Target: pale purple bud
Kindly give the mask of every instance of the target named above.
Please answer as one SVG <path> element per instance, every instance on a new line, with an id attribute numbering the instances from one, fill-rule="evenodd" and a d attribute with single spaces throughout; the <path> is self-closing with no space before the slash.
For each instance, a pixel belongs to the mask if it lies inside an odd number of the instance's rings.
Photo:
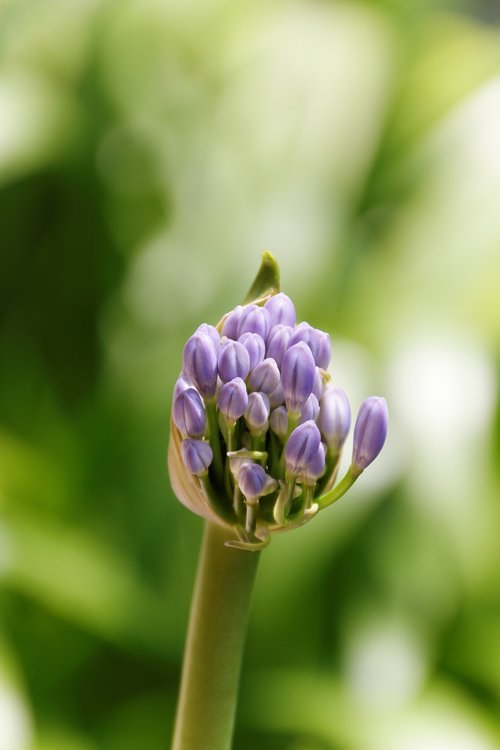
<path id="1" fill-rule="evenodd" d="M 273 409 L 283 404 L 284 402 L 284 397 L 281 382 L 279 382 L 276 388 L 269 396 L 270 403 L 271 409 Z"/>
<path id="2" fill-rule="evenodd" d="M 270 326 L 270 317 L 267 310 L 254 304 L 250 304 L 245 306 L 238 325 L 238 338 L 247 332 L 257 333 L 264 339 L 266 339 Z"/>
<path id="3" fill-rule="evenodd" d="M 242 335 L 238 340 L 247 349 L 250 359 L 250 371 L 254 369 L 264 358 L 265 354 L 265 343 L 263 338 L 259 334 L 248 332 Z"/>
<path id="4" fill-rule="evenodd" d="M 316 453 L 308 464 L 303 474 L 303 478 L 306 483 L 314 483 L 323 475 L 326 465 L 326 449 L 325 444 L 321 443 Z"/>
<path id="5" fill-rule="evenodd" d="M 269 398 L 265 393 L 255 392 L 248 395 L 248 405 L 245 414 L 246 421 L 251 431 L 265 431 L 267 428 L 267 423 L 269 418 L 270 410 Z"/>
<path id="6" fill-rule="evenodd" d="M 212 450 L 208 442 L 200 440 L 187 439 L 182 441 L 181 446 L 181 452 L 184 464 L 186 468 L 190 473 L 198 475 L 204 474 L 212 462 L 213 456 Z"/>
<path id="7" fill-rule="evenodd" d="M 361 472 L 378 456 L 385 442 L 388 428 L 388 412 L 386 400 L 381 397 L 369 397 L 361 405 L 356 421 L 354 431 L 352 465 L 355 470 Z"/>
<path id="8" fill-rule="evenodd" d="M 331 356 L 331 343 L 329 334 L 311 326 L 306 322 L 301 322 L 294 330 L 290 338 L 289 346 L 292 346 L 301 341 L 307 344 L 313 355 L 316 365 L 323 369 L 327 369 Z"/>
<path id="9" fill-rule="evenodd" d="M 301 342 L 289 348 L 284 356 L 281 368 L 281 382 L 285 401 L 289 411 L 300 413 L 313 389 L 315 374 L 316 371 L 315 364 L 311 351 L 305 343 Z"/>
<path id="10" fill-rule="evenodd" d="M 261 496 L 266 486 L 268 478 L 266 472 L 260 464 L 248 462 L 244 462 L 240 467 L 238 471 L 237 480 L 238 485 L 243 495 L 247 498 L 253 499 Z"/>
<path id="11" fill-rule="evenodd" d="M 235 421 L 241 417 L 246 411 L 248 404 L 248 396 L 245 384 L 241 378 L 237 377 L 224 385 L 221 389 L 218 396 L 218 406 L 220 411 L 227 420 Z"/>
<path id="12" fill-rule="evenodd" d="M 306 402 L 301 412 L 299 423 L 300 424 L 310 420 L 316 421 L 319 411 L 319 403 L 317 398 L 312 392 Z"/>
<path id="13" fill-rule="evenodd" d="M 222 344 L 218 359 L 218 364 L 219 376 L 224 383 L 232 380 L 237 377 L 244 379 L 247 377 L 250 365 L 250 358 L 247 350 L 244 345 L 237 341 L 227 340 Z"/>
<path id="14" fill-rule="evenodd" d="M 201 438 L 204 432 L 206 423 L 205 410 L 203 402 L 197 391 L 193 388 L 188 388 L 177 395 L 173 400 L 172 415 L 174 423 L 182 434 L 194 438 Z"/>
<path id="15" fill-rule="evenodd" d="M 217 380 L 217 357 L 213 343 L 207 334 L 199 333 L 195 333 L 188 340 L 183 351 L 183 372 L 193 384 L 204 398 L 210 398 L 214 396 L 216 390 Z"/>
<path id="16" fill-rule="evenodd" d="M 326 388 L 320 403 L 320 411 L 318 423 L 323 437 L 330 451 L 339 454 L 350 430 L 351 422 L 351 411 L 348 397 L 342 389 L 331 386 Z"/>
<path id="17" fill-rule="evenodd" d="M 276 363 L 273 359 L 268 358 L 259 363 L 251 373 L 249 377 L 249 386 L 252 391 L 260 391 L 270 395 L 280 384 L 280 372 Z"/>
<path id="18" fill-rule="evenodd" d="M 217 356 L 220 348 L 221 341 L 219 331 L 213 326 L 205 323 L 203 323 L 197 328 L 195 333 L 201 333 L 207 335 L 213 343 Z"/>
<path id="19" fill-rule="evenodd" d="M 244 310 L 244 306 L 238 305 L 228 314 L 224 321 L 222 328 L 221 335 L 234 340 L 238 339 L 238 328 L 240 320 Z"/>
<path id="20" fill-rule="evenodd" d="M 274 359 L 279 367 L 281 368 L 283 358 L 289 346 L 290 339 L 293 329 L 289 326 L 278 324 L 271 329 L 268 336 L 267 343 L 266 356 Z"/>
<path id="21" fill-rule="evenodd" d="M 289 438 L 285 447 L 285 459 L 287 472 L 294 475 L 303 474 L 307 469 L 308 465 L 316 455 L 321 443 L 321 436 L 318 428 L 315 422 L 308 421 L 294 429 Z"/>
<path id="22" fill-rule="evenodd" d="M 173 400 L 182 392 L 189 388 L 193 388 L 193 384 L 184 376 L 182 375 L 178 377 L 178 378 L 175 384 L 173 394 Z"/>
<path id="23" fill-rule="evenodd" d="M 294 305 L 291 299 L 283 293 L 279 293 L 274 295 L 266 302 L 264 307 L 270 313 L 270 325 L 273 326 L 278 324 L 282 324 L 293 327 L 296 322 L 296 313 Z"/>
<path id="24" fill-rule="evenodd" d="M 288 429 L 288 412 L 284 406 L 279 406 L 271 411 L 270 418 L 270 428 L 283 442 L 286 437 Z"/>
<path id="25" fill-rule="evenodd" d="M 314 382 L 313 391 L 312 391 L 320 402 L 324 391 L 324 381 L 321 372 L 320 368 L 316 367 L 316 372 Z"/>

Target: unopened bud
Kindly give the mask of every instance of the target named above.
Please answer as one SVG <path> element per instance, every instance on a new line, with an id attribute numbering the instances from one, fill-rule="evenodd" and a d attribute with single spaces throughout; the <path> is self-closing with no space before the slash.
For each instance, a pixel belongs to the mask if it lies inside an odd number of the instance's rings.
<path id="1" fill-rule="evenodd" d="M 205 408 L 202 400 L 199 394 L 194 388 L 187 388 L 179 393 L 173 400 L 172 415 L 175 424 L 181 433 L 192 438 L 201 438 L 204 432 L 206 423 Z"/>
<path id="2" fill-rule="evenodd" d="M 188 439 L 182 440 L 181 447 L 181 452 L 183 461 L 186 468 L 191 474 L 200 475 L 205 473 L 212 462 L 213 456 L 210 444 L 201 440 Z"/>
<path id="3" fill-rule="evenodd" d="M 356 421 L 354 430 L 353 447 L 352 466 L 356 471 L 361 472 L 378 456 L 384 444 L 388 428 L 388 412 L 386 400 L 381 397 L 369 397 L 361 405 Z"/>
<path id="4" fill-rule="evenodd" d="M 285 401 L 289 410 L 293 412 L 300 413 L 312 391 L 316 372 L 315 363 L 311 351 L 305 343 L 301 342 L 289 348 L 284 356 L 281 369 L 281 380 Z"/>
<path id="5" fill-rule="evenodd" d="M 220 411 L 227 421 L 237 421 L 246 411 L 248 404 L 248 395 L 244 381 L 238 377 L 224 384 L 221 389 L 218 396 L 218 406 Z"/>
<path id="6" fill-rule="evenodd" d="M 189 338 L 183 350 L 183 371 L 185 376 L 195 385 L 197 389 L 204 398 L 212 398 L 215 394 L 217 382 L 217 357 L 213 343 L 207 334 L 200 333 L 196 333 Z"/>

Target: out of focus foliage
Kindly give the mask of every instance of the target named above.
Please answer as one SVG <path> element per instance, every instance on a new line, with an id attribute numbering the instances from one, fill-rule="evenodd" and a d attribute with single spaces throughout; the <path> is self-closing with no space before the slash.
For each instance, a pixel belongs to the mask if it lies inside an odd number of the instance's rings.
<path id="1" fill-rule="evenodd" d="M 262 558 L 245 666 L 236 742 L 238 750 L 489 750 L 500 747 L 500 419 L 497 406 L 500 341 L 500 38 L 497 3 L 386 2 L 177 0 L 3 0 L 0 17 L 0 750 L 158 750 L 168 745 L 201 524 L 173 498 L 164 469 L 171 389 L 178 372 L 183 341 L 201 320 L 212 322 L 240 301 L 259 263 L 260 250 L 270 248 L 282 265 L 283 289 L 294 297 L 300 317 L 332 332 L 334 374 L 356 407 L 371 392 L 386 395 L 392 415 L 388 446 L 345 501 L 299 532 L 276 538 Z"/>

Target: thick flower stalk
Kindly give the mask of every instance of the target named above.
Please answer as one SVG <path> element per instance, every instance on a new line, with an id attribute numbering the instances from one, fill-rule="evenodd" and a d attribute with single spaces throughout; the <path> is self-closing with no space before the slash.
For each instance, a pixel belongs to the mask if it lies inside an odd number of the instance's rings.
<path id="1" fill-rule="evenodd" d="M 230 649 L 236 632 L 244 634 L 250 593 L 259 552 L 269 543 L 273 534 L 295 528 L 311 521 L 319 512 L 339 499 L 381 451 L 387 434 L 388 414 L 385 399 L 371 396 L 361 406 L 355 423 L 352 461 L 344 478 L 336 482 L 342 450 L 351 426 L 351 411 L 347 395 L 334 383 L 328 370 L 331 357 L 331 336 L 305 322 L 297 323 L 294 302 L 279 290 L 279 272 L 271 255 L 265 253 L 262 266 L 246 302 L 225 314 L 217 326 L 202 323 L 184 345 L 181 373 L 174 388 L 169 453 L 170 478 L 178 499 L 208 522 L 189 634 L 174 746 L 174 750 L 227 750 L 230 744 L 243 637 Z"/>

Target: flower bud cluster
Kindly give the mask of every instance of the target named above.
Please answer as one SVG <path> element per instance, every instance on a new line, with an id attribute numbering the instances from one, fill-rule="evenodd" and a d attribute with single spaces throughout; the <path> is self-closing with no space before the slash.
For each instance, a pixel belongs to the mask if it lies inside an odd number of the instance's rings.
<path id="1" fill-rule="evenodd" d="M 334 487 L 341 452 L 351 427 L 351 409 L 345 392 L 334 385 L 327 371 L 331 357 L 331 343 L 329 334 L 303 322 L 297 324 L 294 303 L 284 293 L 277 293 L 255 304 L 239 305 L 224 317 L 218 327 L 202 324 L 186 342 L 183 352 L 182 373 L 175 385 L 172 409 L 174 437 L 179 444 L 184 471 L 198 482 L 203 501 L 196 505 L 197 512 L 233 527 L 238 538 L 235 545 L 257 548 L 267 542 L 270 532 L 300 525 L 333 500 Z M 384 398 L 371 397 L 362 404 L 355 426 L 352 462 L 349 470 L 350 484 L 376 458 L 385 441 L 388 419 Z"/>

